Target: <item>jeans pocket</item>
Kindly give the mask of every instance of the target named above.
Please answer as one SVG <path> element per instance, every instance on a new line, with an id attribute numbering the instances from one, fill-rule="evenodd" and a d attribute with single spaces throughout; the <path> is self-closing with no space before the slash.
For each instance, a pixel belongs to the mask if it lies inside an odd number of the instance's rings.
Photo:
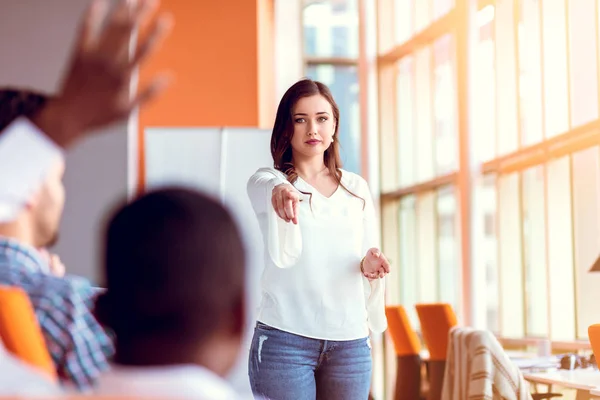
<path id="1" fill-rule="evenodd" d="M 256 329 L 268 331 L 276 331 L 279 329 L 270 326 L 259 321 L 257 321 L 256 325 Z"/>

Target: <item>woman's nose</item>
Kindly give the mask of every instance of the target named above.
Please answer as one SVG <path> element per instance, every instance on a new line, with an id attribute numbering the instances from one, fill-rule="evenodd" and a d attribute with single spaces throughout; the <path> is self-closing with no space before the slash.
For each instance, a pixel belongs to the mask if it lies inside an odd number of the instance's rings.
<path id="1" fill-rule="evenodd" d="M 308 136 L 312 136 L 317 134 L 317 131 L 316 126 L 313 122 L 309 122 L 307 128 L 308 128 L 307 133 Z"/>

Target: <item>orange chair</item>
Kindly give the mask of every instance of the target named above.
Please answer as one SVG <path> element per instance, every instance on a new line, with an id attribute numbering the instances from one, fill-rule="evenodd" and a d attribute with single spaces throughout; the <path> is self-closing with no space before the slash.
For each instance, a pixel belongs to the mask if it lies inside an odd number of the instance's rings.
<path id="1" fill-rule="evenodd" d="M 14 287 L 0 286 L 0 338 L 7 350 L 25 362 L 36 367 L 48 376 L 52 381 L 57 381 L 57 375 L 55 367 L 46 346 L 40 327 L 35 315 L 34 310 L 28 296 L 22 289 Z"/>
<path id="2" fill-rule="evenodd" d="M 593 324 L 588 327 L 588 335 L 590 343 L 592 347 L 593 354 L 597 363 L 600 363 L 600 324 Z"/>
<path id="3" fill-rule="evenodd" d="M 438 400 L 441 398 L 448 344 L 448 336 L 451 328 L 457 325 L 457 318 L 450 304 L 442 303 L 434 303 L 432 304 L 416 304 L 416 308 L 420 322 L 424 342 L 430 353 L 430 358 L 428 363 L 429 383 L 429 389 L 428 400 Z"/>
<path id="4" fill-rule="evenodd" d="M 393 342 L 397 358 L 397 368 L 395 394 L 394 399 L 419 399 L 421 395 L 421 359 L 420 355 L 421 347 L 420 341 L 415 331 L 412 327 L 409 320 L 404 307 L 400 305 L 388 306 L 385 311 L 388 323 L 388 332 Z"/>

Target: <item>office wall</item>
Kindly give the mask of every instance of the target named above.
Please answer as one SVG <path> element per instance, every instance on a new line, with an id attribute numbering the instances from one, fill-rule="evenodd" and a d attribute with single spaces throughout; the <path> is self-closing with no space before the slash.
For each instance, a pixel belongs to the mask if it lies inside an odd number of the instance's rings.
<path id="1" fill-rule="evenodd" d="M 128 179 L 128 132 L 127 121 L 107 129 L 107 134 L 87 138 L 66 153 L 67 169 L 64 180 L 67 193 L 67 202 L 61 226 L 61 237 L 54 250 L 60 255 L 69 272 L 96 279 L 99 259 L 99 232 L 105 213 L 116 199 L 125 197 L 132 180 Z M 0 53 L 2 57 L 0 64 L 0 86 L 22 86 L 53 93 L 57 89 L 73 44 L 80 17 L 89 2 L 78 0 L 54 0 L 50 1 L 36 0 L 0 0 Z"/>
<path id="2" fill-rule="evenodd" d="M 273 48 L 274 0 L 238 0 L 208 1 L 162 0 L 161 8 L 174 16 L 175 24 L 170 37 L 166 40 L 159 53 L 152 57 L 140 72 L 140 82 L 144 82 L 156 73 L 167 69 L 173 73 L 174 79 L 173 84 L 163 96 L 140 112 L 139 127 L 140 150 L 144 148 L 143 129 L 158 127 L 222 126 L 254 127 L 271 125 L 274 115 L 274 67 Z M 139 160 L 140 171 L 138 186 L 143 191 L 145 178 L 143 150 Z"/>

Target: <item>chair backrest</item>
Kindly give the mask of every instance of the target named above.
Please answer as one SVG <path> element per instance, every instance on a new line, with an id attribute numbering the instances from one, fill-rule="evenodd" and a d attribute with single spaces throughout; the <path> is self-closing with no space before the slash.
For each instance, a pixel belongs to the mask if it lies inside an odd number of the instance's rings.
<path id="1" fill-rule="evenodd" d="M 6 349 L 20 359 L 29 364 L 37 368 L 54 380 L 58 379 L 55 367 L 48 351 L 38 322 L 32 305 L 28 296 L 22 289 L 14 287 L 0 286 L 0 337 Z"/>
<path id="2" fill-rule="evenodd" d="M 417 334 L 411 325 L 405 309 L 402 305 L 387 306 L 385 310 L 388 326 L 388 332 L 393 342 L 395 350 L 397 356 L 416 355 L 420 353 L 421 349 L 421 345 Z"/>
<path id="3" fill-rule="evenodd" d="M 593 324 L 588 327 L 588 335 L 593 352 L 595 356 L 597 363 L 600 358 L 600 324 Z"/>
<path id="4" fill-rule="evenodd" d="M 451 399 L 459 399 L 492 398 L 507 399 L 532 399 L 528 391 L 529 386 L 525 381 L 520 370 L 510 359 L 494 335 L 489 331 L 457 327 L 452 329 L 449 334 L 449 349 L 444 376 L 442 400 Z"/>
<path id="5" fill-rule="evenodd" d="M 451 328 L 457 325 L 457 319 L 451 305 L 446 303 L 432 303 L 430 304 L 418 304 L 415 306 L 419 317 L 423 340 L 430 353 L 430 360 L 437 361 L 446 361 L 448 341 L 448 336 Z"/>

